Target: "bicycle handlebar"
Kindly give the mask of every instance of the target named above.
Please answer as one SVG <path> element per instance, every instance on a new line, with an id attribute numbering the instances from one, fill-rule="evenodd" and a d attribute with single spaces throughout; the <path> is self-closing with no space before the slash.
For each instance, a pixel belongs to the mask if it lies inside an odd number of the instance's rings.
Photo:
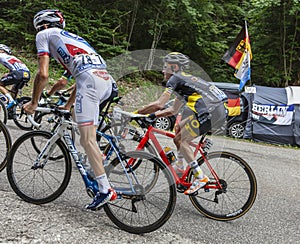
<path id="1" fill-rule="evenodd" d="M 143 118 L 148 117 L 148 114 L 137 114 L 130 112 L 124 111 L 120 109 L 115 109 L 115 107 L 113 112 L 115 113 L 119 113 L 126 116 L 126 117 L 135 118 Z"/>
<path id="2" fill-rule="evenodd" d="M 57 108 L 51 108 L 41 107 L 37 107 L 35 110 L 35 111 L 43 113 L 52 113 L 56 114 L 60 116 L 67 116 L 65 115 L 71 116 L 71 115 L 70 111 L 66 110 L 62 110 Z M 27 117 L 29 121 L 35 128 L 39 129 L 41 126 L 41 124 L 40 124 L 35 121 L 34 120 L 32 115 L 28 115 L 27 113 Z"/>
<path id="3" fill-rule="evenodd" d="M 39 129 L 41 126 L 42 125 L 38 123 L 36 122 L 35 122 L 32 115 L 27 115 L 27 117 L 30 123 L 37 129 Z"/>
<path id="4" fill-rule="evenodd" d="M 120 113 L 128 117 L 135 118 L 144 118 L 149 116 L 146 114 L 147 115 L 143 114 L 135 114 L 130 112 L 122 111 L 117 111 Z"/>

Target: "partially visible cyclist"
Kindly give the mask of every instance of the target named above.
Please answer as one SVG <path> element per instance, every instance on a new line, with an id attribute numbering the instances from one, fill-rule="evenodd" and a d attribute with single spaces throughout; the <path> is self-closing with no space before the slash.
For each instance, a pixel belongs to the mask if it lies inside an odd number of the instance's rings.
<path id="1" fill-rule="evenodd" d="M 53 95 L 58 91 L 62 90 L 69 82 L 72 78 L 72 76 L 66 69 L 63 74 L 54 84 L 50 89 L 46 90 L 44 89 L 41 96 L 44 98 L 48 98 Z M 69 90 L 72 91 L 74 87 L 72 85 Z"/>
<path id="2" fill-rule="evenodd" d="M 36 45 L 38 53 L 39 63 L 38 71 L 34 81 L 32 100 L 23 107 L 28 114 L 33 114 L 38 104 L 39 99 L 43 90 L 48 82 L 50 55 L 64 67 L 73 76 L 76 81 L 76 98 L 75 111 L 76 119 L 80 133 L 80 143 L 83 147 L 94 172 L 99 186 L 99 191 L 94 198 L 91 204 L 86 205 L 86 209 L 96 210 L 109 201 L 116 199 L 116 193 L 111 187 L 108 181 L 103 165 L 101 152 L 96 141 L 96 130 L 98 122 L 99 112 L 99 104 L 111 95 L 113 84 L 113 79 L 106 70 L 106 63 L 102 57 L 97 53 L 87 41 L 77 35 L 64 30 L 65 26 L 65 20 L 61 11 L 57 10 L 48 9 L 38 12 L 34 17 L 33 24 L 38 33 L 36 36 Z"/>
<path id="3" fill-rule="evenodd" d="M 30 79 L 30 72 L 26 65 L 19 59 L 12 55 L 11 49 L 7 46 L 3 44 L 0 44 L 0 64 L 1 64 L 9 70 L 9 73 L 6 73 L 0 80 L 0 92 L 6 96 L 8 100 L 7 108 L 10 108 L 16 104 L 15 100 L 19 90 L 21 90 L 24 86 L 24 85 L 28 83 Z M 5 87 L 10 85 L 13 85 L 11 89 L 11 94 Z"/>
<path id="4" fill-rule="evenodd" d="M 174 140 L 177 150 L 178 161 L 183 161 L 182 156 L 192 169 L 195 179 L 192 185 L 184 193 L 188 195 L 194 193 L 204 186 L 209 180 L 209 179 L 200 168 L 189 144 L 192 140 L 201 135 L 208 132 L 212 129 L 212 124 L 209 104 L 205 100 L 207 95 L 211 97 L 220 113 L 219 116 L 220 121 L 219 124 L 225 123 L 226 119 L 226 113 L 223 101 L 227 98 L 225 94 L 213 85 L 206 82 L 200 78 L 186 73 L 183 71 L 189 66 L 189 57 L 179 52 L 172 52 L 164 57 L 164 64 L 163 69 L 164 79 L 167 80 L 166 88 L 162 95 L 155 101 L 136 111 L 137 113 L 144 114 L 149 114 L 149 119 L 154 119 L 158 117 L 165 117 L 176 114 L 185 105 L 181 121 L 175 129 L 175 136 Z M 173 92 L 176 96 L 175 100 L 172 107 L 164 109 L 164 105 L 168 102 Z M 176 166 L 181 168 L 181 162 Z"/>

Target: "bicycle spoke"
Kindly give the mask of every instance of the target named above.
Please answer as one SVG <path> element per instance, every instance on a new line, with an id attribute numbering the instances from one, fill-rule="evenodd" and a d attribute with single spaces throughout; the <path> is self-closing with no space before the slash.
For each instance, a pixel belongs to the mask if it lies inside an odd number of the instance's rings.
<path id="1" fill-rule="evenodd" d="M 212 181 L 206 188 L 206 190 L 199 190 L 197 196 L 190 196 L 190 199 L 198 211 L 208 217 L 218 220 L 231 220 L 242 216 L 250 209 L 253 204 L 256 197 L 257 189 L 257 185 L 255 177 L 252 171 L 245 161 L 231 153 L 223 152 L 215 152 L 208 155 L 208 161 L 212 168 L 214 169 L 220 180 L 219 183 L 222 187 L 221 189 L 215 189 L 210 187 L 210 185 L 217 186 L 217 184 L 212 184 Z M 212 174 L 209 174 L 210 171 L 203 159 L 200 164 L 200 166 L 205 173 L 209 176 L 211 180 L 214 180 Z M 190 183 L 192 179 L 190 173 L 189 178 Z"/>
<path id="2" fill-rule="evenodd" d="M 134 189 L 137 190 L 137 195 L 130 198 L 132 199 L 125 199 L 117 200 L 114 204 L 110 204 L 105 207 L 106 212 L 113 222 L 121 228 L 133 233 L 146 233 L 158 228 L 169 219 L 169 212 L 173 211 L 176 193 L 174 183 L 169 171 L 160 162 L 153 159 L 148 159 L 141 157 L 137 157 L 139 161 L 135 170 L 128 172 L 131 180 L 132 180 Z M 115 187 L 120 187 L 128 185 L 127 177 L 125 172 L 121 173 L 121 164 L 116 158 L 109 166 L 107 169 L 107 174 L 111 183 Z M 144 155 L 144 152 L 134 152 L 138 155 Z M 145 155 L 150 155 L 146 153 Z"/>
<path id="3" fill-rule="evenodd" d="M 38 204 L 46 203 L 55 199 L 63 192 L 69 182 L 71 171 L 70 158 L 66 148 L 61 141 L 53 142 L 56 144 L 54 150 L 51 155 L 46 161 L 42 161 L 44 164 L 35 165 L 36 160 L 47 141 L 51 137 L 51 133 L 40 131 L 33 131 L 25 134 L 17 140 L 12 149 L 12 155 L 10 160 L 8 163 L 8 169 L 7 169 L 9 181 L 13 189 L 23 200 Z M 62 155 L 60 161 L 53 157 L 53 155 Z"/>

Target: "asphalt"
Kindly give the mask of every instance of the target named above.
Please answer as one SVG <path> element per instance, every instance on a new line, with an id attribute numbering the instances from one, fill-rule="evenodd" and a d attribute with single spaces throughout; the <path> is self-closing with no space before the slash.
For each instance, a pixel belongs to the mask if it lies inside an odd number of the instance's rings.
<path id="1" fill-rule="evenodd" d="M 79 174 L 74 167 L 71 181 L 64 193 L 56 201 L 43 205 L 34 205 L 23 201 L 12 191 L 7 179 L 5 170 L 0 173 L 0 223 L 1 227 L 0 238 L 0 243 L 94 243 L 98 242 L 105 243 L 147 243 L 300 243 L 300 189 L 298 185 L 300 178 L 300 150 L 295 148 L 268 145 L 241 140 L 235 140 L 228 138 L 213 138 L 214 144 L 210 151 L 219 150 L 229 151 L 238 155 L 248 162 L 252 168 L 256 176 L 258 184 L 258 191 L 257 198 L 252 208 L 245 216 L 230 222 L 220 222 L 206 218 L 198 213 L 186 196 L 178 194 L 176 207 L 172 216 L 166 224 L 156 231 L 142 235 L 136 235 L 125 232 L 117 228 L 106 215 L 103 210 L 96 212 L 88 212 L 83 209 L 83 205 L 92 200 L 86 194 Z M 14 140 L 22 133 L 9 120 L 8 127 Z"/>

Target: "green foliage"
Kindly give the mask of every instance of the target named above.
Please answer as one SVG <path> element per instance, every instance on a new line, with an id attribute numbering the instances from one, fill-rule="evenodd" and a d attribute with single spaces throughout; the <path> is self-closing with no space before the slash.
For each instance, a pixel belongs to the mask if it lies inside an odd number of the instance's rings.
<path id="1" fill-rule="evenodd" d="M 113 1 L 103 0 L 80 1 L 58 0 L 39 1 L 35 0 L 27 1 L 22 0 L 14 1 L 0 0 L 0 16 L 1 42 L 10 46 L 20 55 L 25 57 L 25 63 L 28 59 L 33 75 L 36 71 L 36 64 L 31 64 L 31 60 L 35 60 L 35 31 L 32 24 L 33 17 L 38 11 L 48 8 L 57 8 L 63 11 L 66 21 L 66 30 L 76 33 L 84 38 L 106 59 L 117 56 L 128 51 L 156 48 L 166 50 L 183 52 L 208 73 L 212 80 L 217 81 L 240 82 L 233 76 L 234 70 L 221 59 L 224 54 L 239 32 L 245 20 L 247 20 L 253 56 L 252 65 L 252 83 L 263 85 L 281 87 L 292 84 L 298 84 L 300 69 L 299 57 L 300 53 L 300 7 L 299 0 L 252 0 L 248 1 L 236 0 L 167 0 L 163 1 L 155 0 L 117 0 Z M 51 61 L 51 77 L 58 78 L 62 71 L 60 66 Z M 142 75 L 144 79 L 157 80 L 160 75 L 152 74 Z M 139 83 L 140 77 L 125 77 L 138 85 L 146 83 Z"/>
<path id="2" fill-rule="evenodd" d="M 294 84 L 300 85 L 297 83 L 300 64 L 299 60 L 300 52 L 300 48 L 299 23 L 300 19 L 299 12 L 300 8 L 299 1 L 289 0 L 286 1 L 272 0 L 265 1 L 253 0 L 251 2 L 253 9 L 248 13 L 251 17 L 252 36 L 250 36 L 252 45 L 253 56 L 253 75 L 257 84 L 281 87 Z"/>

